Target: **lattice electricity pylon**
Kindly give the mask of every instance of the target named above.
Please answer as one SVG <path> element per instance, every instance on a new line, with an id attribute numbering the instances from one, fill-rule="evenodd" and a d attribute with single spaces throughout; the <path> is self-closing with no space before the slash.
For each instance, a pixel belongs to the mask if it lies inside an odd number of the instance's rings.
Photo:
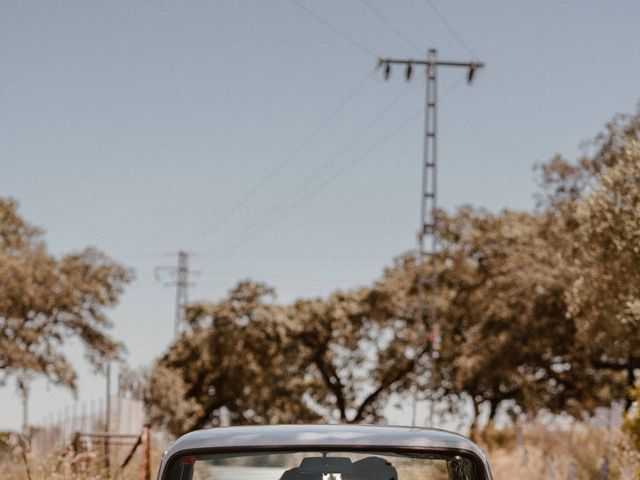
<path id="1" fill-rule="evenodd" d="M 440 327 L 437 316 L 436 296 L 437 272 L 435 262 L 438 246 L 437 207 L 437 77 L 438 67 L 463 67 L 468 69 L 467 81 L 471 84 L 477 69 L 485 67 L 483 62 L 459 62 L 438 60 L 436 49 L 429 49 L 426 60 L 379 58 L 379 66 L 384 68 L 385 80 L 391 76 L 391 65 L 402 65 L 406 67 L 406 81 L 411 79 L 414 65 L 424 66 L 426 70 L 425 130 L 424 137 L 420 230 L 418 231 L 417 272 L 417 296 L 416 317 L 418 325 L 423 325 L 428 333 L 425 341 L 430 343 L 433 358 L 437 357 L 440 346 Z M 411 422 L 415 423 L 415 397 Z M 424 299 L 428 291 L 428 302 Z"/>
<path id="2" fill-rule="evenodd" d="M 182 330 L 187 325 L 186 316 L 186 310 L 189 302 L 188 297 L 188 288 L 194 284 L 189 280 L 191 275 L 196 275 L 200 272 L 191 270 L 188 265 L 189 253 L 181 250 L 177 252 L 178 258 L 178 262 L 177 266 L 156 266 L 154 273 L 157 281 L 161 281 L 164 272 L 168 274 L 176 280 L 165 283 L 165 286 L 176 286 L 176 292 L 175 315 L 174 328 L 174 336 L 179 336 Z"/>
<path id="3" fill-rule="evenodd" d="M 417 260 L 418 274 L 418 319 L 427 323 L 427 327 L 432 334 L 433 340 L 433 351 L 437 352 L 439 345 L 439 330 L 437 322 L 437 312 L 434 293 L 437 279 L 437 274 L 434 261 L 437 249 L 437 232 L 436 228 L 437 202 L 437 140 L 437 85 L 436 68 L 437 54 L 435 50 L 431 48 L 428 55 L 426 90 L 425 123 L 425 129 L 423 155 L 423 165 L 421 211 L 421 227 L 418 233 L 418 256 Z M 428 289 L 430 301 L 425 303 L 425 288 Z M 425 260 L 428 260 L 426 273 L 425 271 Z"/>
<path id="4" fill-rule="evenodd" d="M 423 60 L 384 58 L 379 58 L 379 66 L 383 67 L 386 80 L 390 77 L 392 65 L 402 65 L 406 67 L 406 79 L 411 80 L 414 65 L 425 66 L 427 76 L 426 85 L 425 124 L 421 205 L 421 225 L 418 235 L 418 262 L 419 272 L 418 290 L 419 305 L 417 311 L 420 319 L 427 320 L 431 332 L 437 332 L 437 314 L 435 306 L 433 291 L 435 290 L 437 277 L 433 259 L 437 252 L 438 239 L 437 232 L 437 83 L 437 75 L 438 67 L 463 67 L 468 69 L 468 82 L 471 83 L 477 69 L 484 67 L 483 62 L 459 62 L 438 60 L 436 49 L 430 49 L 427 58 Z M 429 303 L 424 302 L 425 287 L 429 287 L 431 294 Z M 425 262 L 429 270 L 424 274 Z"/>

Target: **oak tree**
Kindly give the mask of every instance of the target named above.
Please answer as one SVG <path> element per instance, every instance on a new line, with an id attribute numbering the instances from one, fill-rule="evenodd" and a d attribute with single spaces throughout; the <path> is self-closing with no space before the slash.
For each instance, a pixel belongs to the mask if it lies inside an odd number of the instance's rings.
<path id="1" fill-rule="evenodd" d="M 10 376 L 41 375 L 53 383 L 75 388 L 76 375 L 64 352 L 64 344 L 71 338 L 79 340 L 84 347 L 88 359 L 98 367 L 105 359 L 117 357 L 122 347 L 106 333 L 111 324 L 105 310 L 116 304 L 125 284 L 132 278 L 129 271 L 94 248 L 58 257 L 49 253 L 42 238 L 42 232 L 28 223 L 19 214 L 15 200 L 0 198 L 0 382 L 6 381 Z"/>

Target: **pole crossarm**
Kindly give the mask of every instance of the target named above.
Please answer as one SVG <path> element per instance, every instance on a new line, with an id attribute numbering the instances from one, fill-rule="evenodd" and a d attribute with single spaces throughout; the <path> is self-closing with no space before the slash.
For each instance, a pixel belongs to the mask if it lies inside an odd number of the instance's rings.
<path id="1" fill-rule="evenodd" d="M 390 64 L 406 65 L 411 64 L 411 65 L 434 66 L 460 67 L 473 68 L 477 69 L 486 66 L 483 62 L 479 61 L 471 62 L 445 61 L 434 59 L 422 59 L 418 60 L 414 59 L 398 59 L 386 57 L 379 57 L 379 66 Z"/>
<path id="2" fill-rule="evenodd" d="M 435 67 L 458 67 L 468 69 L 468 83 L 472 83 L 476 70 L 484 68 L 485 64 L 481 61 L 472 61 L 466 62 L 458 61 L 438 60 L 435 50 L 431 49 L 426 59 L 416 59 L 410 58 L 406 59 L 402 59 L 387 57 L 379 57 L 378 62 L 378 67 L 384 67 L 385 76 L 386 80 L 390 77 L 392 65 L 401 65 L 406 67 L 406 79 L 409 80 L 411 78 L 413 66 L 425 66 L 428 70 L 435 70 Z"/>

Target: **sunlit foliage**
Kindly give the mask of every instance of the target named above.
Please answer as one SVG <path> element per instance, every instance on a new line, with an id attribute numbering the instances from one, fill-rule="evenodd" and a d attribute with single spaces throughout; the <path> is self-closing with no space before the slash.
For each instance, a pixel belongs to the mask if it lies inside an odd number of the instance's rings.
<path id="1" fill-rule="evenodd" d="M 53 383 L 75 388 L 76 375 L 63 350 L 64 343 L 72 338 L 79 340 L 85 348 L 86 355 L 94 365 L 100 366 L 105 359 L 116 357 L 122 347 L 105 332 L 111 324 L 104 310 L 116 303 L 131 275 L 126 269 L 92 247 L 60 257 L 48 253 L 40 231 L 29 224 L 19 214 L 14 200 L 0 198 L 0 383 L 12 376 L 21 379 L 35 375 L 43 376 Z"/>

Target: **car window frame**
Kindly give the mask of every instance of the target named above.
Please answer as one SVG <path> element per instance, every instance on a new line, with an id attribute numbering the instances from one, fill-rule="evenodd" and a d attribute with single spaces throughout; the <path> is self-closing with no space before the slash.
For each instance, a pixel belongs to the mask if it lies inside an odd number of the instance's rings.
<path id="1" fill-rule="evenodd" d="M 423 454 L 457 455 L 476 463 L 482 472 L 482 478 L 477 480 L 494 480 L 486 460 L 473 451 L 458 447 L 393 446 L 377 445 L 355 445 L 335 444 L 327 445 L 319 444 L 317 445 L 285 445 L 251 446 L 198 447 L 179 450 L 174 452 L 165 460 L 161 460 L 161 469 L 158 473 L 157 480 L 170 480 L 168 476 L 173 466 L 181 457 L 206 454 L 261 453 L 269 454 L 278 453 L 313 452 L 338 452 L 347 453 L 351 452 L 358 453 L 376 453 L 382 455 L 386 453 L 394 453 L 400 455 Z"/>

